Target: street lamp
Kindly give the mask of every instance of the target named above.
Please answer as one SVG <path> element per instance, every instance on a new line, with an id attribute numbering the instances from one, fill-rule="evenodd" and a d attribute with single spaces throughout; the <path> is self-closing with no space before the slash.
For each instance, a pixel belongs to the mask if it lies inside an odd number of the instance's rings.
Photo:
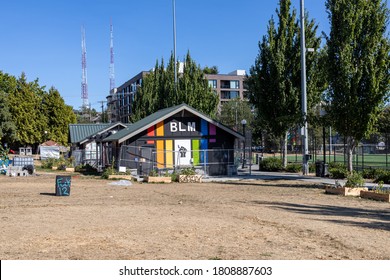
<path id="1" fill-rule="evenodd" d="M 246 160 L 245 150 L 246 152 L 246 130 L 245 130 L 247 122 L 244 118 L 241 122 L 243 129 L 244 140 L 243 147 L 243 155 L 242 168 L 246 167 L 245 166 Z"/>
<path id="2" fill-rule="evenodd" d="M 306 50 L 305 41 L 304 15 L 304 0 L 300 0 L 300 19 L 301 41 L 300 39 L 301 47 L 301 84 L 302 106 L 302 115 L 304 123 L 302 130 L 303 142 L 303 151 L 302 149 L 303 157 L 303 175 L 308 175 L 309 171 L 309 166 L 308 161 L 310 157 L 308 150 L 308 145 L 307 110 L 307 104 L 306 81 L 306 61 L 305 54 Z"/>

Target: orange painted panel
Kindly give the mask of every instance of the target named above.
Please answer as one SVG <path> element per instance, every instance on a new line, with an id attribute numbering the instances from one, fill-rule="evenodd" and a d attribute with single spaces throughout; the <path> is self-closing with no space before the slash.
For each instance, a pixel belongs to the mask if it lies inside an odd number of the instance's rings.
<path id="1" fill-rule="evenodd" d="M 173 168 L 173 140 L 166 140 L 165 143 L 166 153 L 165 156 L 166 161 L 165 161 L 167 169 L 168 168 Z"/>
<path id="2" fill-rule="evenodd" d="M 165 164 L 164 155 L 164 140 L 157 140 L 156 143 L 156 152 L 157 152 L 156 156 L 157 164 L 157 168 L 164 168 Z"/>
<path id="3" fill-rule="evenodd" d="M 162 121 L 160 122 L 155 126 L 157 127 L 156 132 L 156 136 L 164 136 L 164 122 Z"/>

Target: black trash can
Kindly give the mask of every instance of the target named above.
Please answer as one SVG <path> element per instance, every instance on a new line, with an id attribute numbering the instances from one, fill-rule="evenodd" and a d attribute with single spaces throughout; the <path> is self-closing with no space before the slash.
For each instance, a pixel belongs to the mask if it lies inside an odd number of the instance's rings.
<path id="1" fill-rule="evenodd" d="M 324 165 L 323 161 L 316 161 L 315 165 L 316 177 L 323 177 L 323 169 Z"/>
<path id="2" fill-rule="evenodd" d="M 316 177 L 325 177 L 329 175 L 328 166 L 328 164 L 326 164 L 322 161 L 316 161 L 315 166 L 316 173 Z"/>

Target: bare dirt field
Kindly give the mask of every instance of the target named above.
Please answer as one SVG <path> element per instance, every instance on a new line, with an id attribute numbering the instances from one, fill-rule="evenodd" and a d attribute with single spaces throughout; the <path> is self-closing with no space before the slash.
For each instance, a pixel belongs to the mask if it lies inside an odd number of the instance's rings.
<path id="1" fill-rule="evenodd" d="M 111 181 L 95 179 L 78 175 L 72 177 L 71 196 L 55 196 L 55 176 L 47 174 L 28 177 L 10 177 L 0 176 L 0 259 L 194 259 L 289 259 L 390 259 L 390 204 L 386 203 L 324 194 L 323 186 L 297 181 L 274 181 L 252 180 L 217 183 L 157 184 L 135 183 L 131 186 L 110 186 Z"/>

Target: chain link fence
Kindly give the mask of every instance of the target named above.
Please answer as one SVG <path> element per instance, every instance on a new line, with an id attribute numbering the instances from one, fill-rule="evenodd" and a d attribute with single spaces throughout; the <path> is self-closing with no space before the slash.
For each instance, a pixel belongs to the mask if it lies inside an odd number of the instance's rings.
<path id="1" fill-rule="evenodd" d="M 167 172 L 172 172 L 187 168 L 194 168 L 196 173 L 206 176 L 231 175 L 235 175 L 242 164 L 244 157 L 242 150 L 226 149 L 191 150 L 169 151 L 171 150 L 158 150 L 153 147 L 125 146 L 121 146 L 118 162 L 118 169 L 123 168 L 139 175 L 147 175 L 153 171 L 157 171 L 160 175 Z M 245 158 L 249 163 L 251 159 L 249 149 Z"/>

